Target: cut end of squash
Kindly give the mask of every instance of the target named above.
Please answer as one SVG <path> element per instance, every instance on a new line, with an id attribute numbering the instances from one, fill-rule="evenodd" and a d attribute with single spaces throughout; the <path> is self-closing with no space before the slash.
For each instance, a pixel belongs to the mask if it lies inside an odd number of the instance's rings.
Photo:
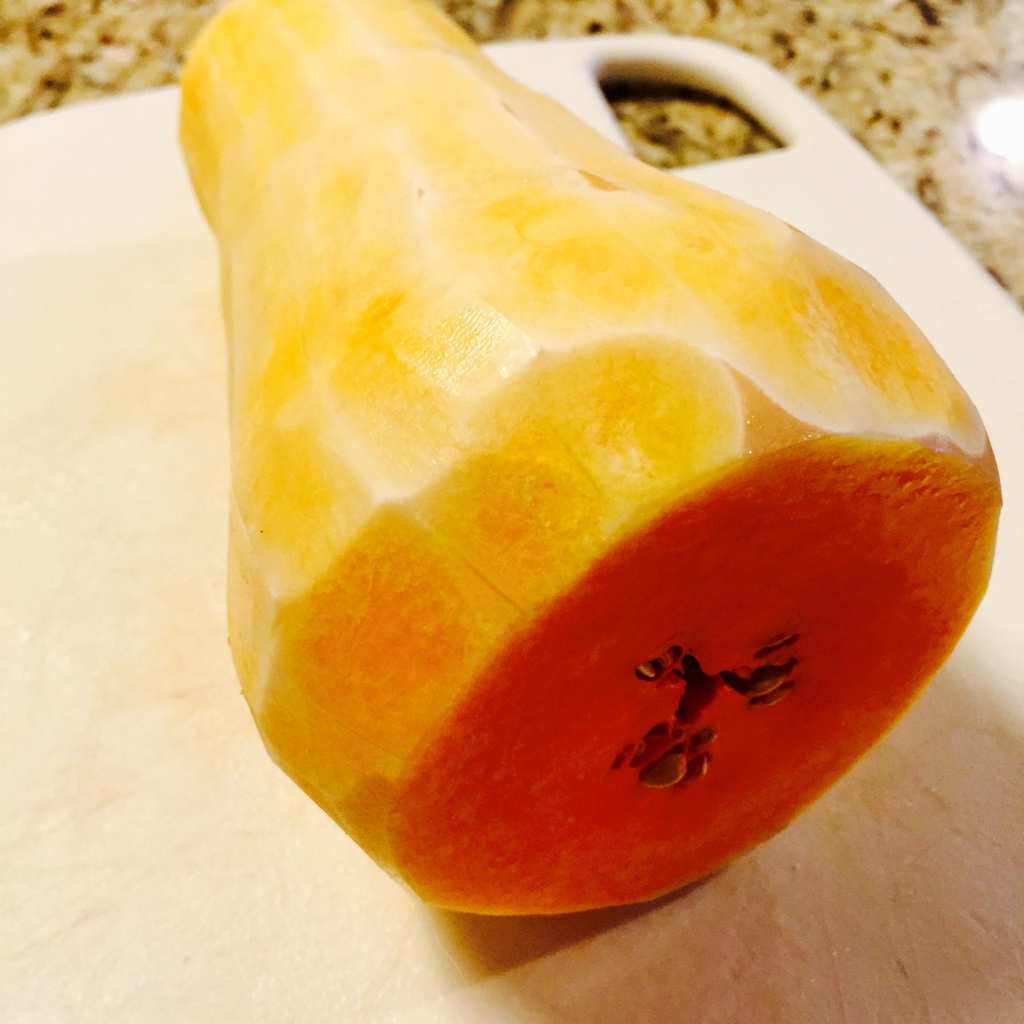
<path id="1" fill-rule="evenodd" d="M 986 472 L 914 444 L 830 439 L 811 441 L 759 459 L 681 504 L 615 550 L 530 626 L 512 637 L 416 756 L 395 795 L 401 810 L 392 844 L 396 868 L 425 899 L 453 908 L 494 913 L 552 913 L 644 900 L 702 876 L 781 828 L 880 738 L 950 651 L 985 589 L 999 496 Z"/>

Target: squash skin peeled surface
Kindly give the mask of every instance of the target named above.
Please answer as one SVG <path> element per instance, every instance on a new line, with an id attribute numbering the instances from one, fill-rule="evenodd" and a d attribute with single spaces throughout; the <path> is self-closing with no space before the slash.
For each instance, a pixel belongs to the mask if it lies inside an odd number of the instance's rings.
<path id="1" fill-rule="evenodd" d="M 232 475 L 229 638 L 244 692 L 271 756 L 377 860 L 432 903 L 485 913 L 553 913 L 647 899 L 699 877 L 780 829 L 880 738 L 952 649 L 987 586 L 1000 503 L 998 473 L 977 411 L 924 337 L 871 277 L 774 217 L 646 167 L 496 69 L 428 0 L 235 0 L 198 39 L 183 76 L 181 140 L 198 198 L 220 245 L 224 313 L 230 348 Z"/>

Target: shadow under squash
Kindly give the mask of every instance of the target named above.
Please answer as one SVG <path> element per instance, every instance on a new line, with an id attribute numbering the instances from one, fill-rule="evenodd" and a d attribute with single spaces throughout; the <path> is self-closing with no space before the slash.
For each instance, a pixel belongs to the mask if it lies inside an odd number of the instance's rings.
<path id="1" fill-rule="evenodd" d="M 431 909 L 439 933 L 451 948 L 457 951 L 459 964 L 467 977 L 483 977 L 504 972 L 567 947 L 571 947 L 658 910 L 668 904 L 682 899 L 714 879 L 714 875 L 645 903 L 551 916 L 504 916 L 496 917 Z"/>

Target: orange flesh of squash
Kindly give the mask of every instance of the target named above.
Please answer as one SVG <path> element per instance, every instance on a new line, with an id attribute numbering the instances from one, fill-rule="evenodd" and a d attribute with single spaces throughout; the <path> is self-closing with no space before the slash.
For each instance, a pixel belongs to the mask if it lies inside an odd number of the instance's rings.
<path id="1" fill-rule="evenodd" d="M 714 484 L 620 546 L 498 658 L 422 754 L 398 794 L 397 859 L 429 900 L 463 908 L 547 912 L 647 899 L 698 877 L 780 829 L 879 739 L 948 654 L 983 592 L 989 569 L 996 508 L 991 478 L 950 458 L 909 444 L 824 440 L 785 449 Z M 612 766 L 618 753 L 659 723 L 675 724 L 681 698 L 694 687 L 669 670 L 655 681 L 637 677 L 636 667 L 675 647 L 694 653 L 706 675 L 737 669 L 748 678 L 758 666 L 795 664 L 786 700 L 753 706 L 730 686 L 715 680 L 710 703 L 682 725 L 690 739 L 710 724 L 715 730 L 706 777 L 654 789 L 638 782 L 642 767 Z M 779 638 L 792 641 L 758 659 L 755 652 Z"/>
<path id="2" fill-rule="evenodd" d="M 426 0 L 236 0 L 199 39 L 183 79 L 182 142 L 197 193 L 221 247 L 224 309 L 231 354 L 232 493 L 228 598 L 230 641 L 243 691 L 271 756 L 383 866 L 438 905 L 490 913 L 552 913 L 646 899 L 705 874 L 779 829 L 881 737 L 951 650 L 986 588 L 1000 500 L 998 478 L 978 412 L 915 326 L 868 275 L 767 214 L 642 166 L 497 70 Z"/>

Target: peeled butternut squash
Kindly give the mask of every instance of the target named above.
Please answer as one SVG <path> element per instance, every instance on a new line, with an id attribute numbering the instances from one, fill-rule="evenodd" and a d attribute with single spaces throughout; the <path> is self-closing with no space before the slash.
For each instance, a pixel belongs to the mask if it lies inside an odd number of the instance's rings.
<path id="1" fill-rule="evenodd" d="M 378 861 L 435 904 L 488 913 L 550 913 L 647 899 L 701 876 L 780 829 L 879 739 L 951 651 L 987 585 L 1000 499 L 996 470 L 977 411 L 916 327 L 871 277 L 774 217 L 645 167 L 495 68 L 426 0 L 236 0 L 201 35 L 183 76 L 181 139 L 197 194 L 221 249 L 224 316 L 229 340 L 232 467 L 229 636 L 244 694 L 271 756 Z"/>

